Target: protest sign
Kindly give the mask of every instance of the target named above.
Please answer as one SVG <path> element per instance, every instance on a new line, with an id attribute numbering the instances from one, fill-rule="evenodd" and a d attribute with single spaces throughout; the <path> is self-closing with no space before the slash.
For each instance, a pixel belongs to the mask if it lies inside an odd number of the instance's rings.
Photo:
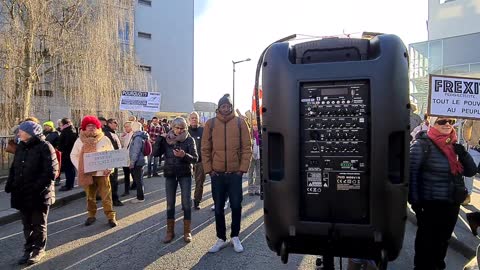
<path id="1" fill-rule="evenodd" d="M 122 91 L 120 102 L 120 110 L 136 111 L 151 112 L 157 112 L 160 110 L 161 98 L 161 93 L 155 92 L 126 91 Z"/>
<path id="2" fill-rule="evenodd" d="M 122 167 L 129 167 L 129 153 L 127 149 L 117 149 L 119 150 L 108 151 L 89 153 L 84 153 L 84 164 L 85 172 L 103 171 L 103 170 Z"/>
<path id="3" fill-rule="evenodd" d="M 450 76 L 430 75 L 429 99 L 428 108 L 428 114 L 432 116 L 440 116 L 456 118 L 471 119 L 480 119 L 480 79 Z"/>

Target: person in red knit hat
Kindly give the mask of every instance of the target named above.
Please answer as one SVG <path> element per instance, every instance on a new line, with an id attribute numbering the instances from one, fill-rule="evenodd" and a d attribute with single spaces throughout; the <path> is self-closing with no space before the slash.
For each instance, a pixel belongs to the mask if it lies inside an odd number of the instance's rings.
<path id="1" fill-rule="evenodd" d="M 72 161 L 78 172 L 78 182 L 80 186 L 84 187 L 87 197 L 87 205 L 88 217 L 85 223 L 86 227 L 92 224 L 97 220 L 95 216 L 97 211 L 96 198 L 97 190 L 102 199 L 102 205 L 110 226 L 114 227 L 118 225 L 116 218 L 116 214 L 113 208 L 111 189 L 109 178 L 110 173 L 112 173 L 112 169 L 108 169 L 103 171 L 89 172 L 85 172 L 84 163 L 84 154 L 89 153 L 108 151 L 114 150 L 112 143 L 104 134 L 101 128 L 101 122 L 94 116 L 85 116 L 81 123 L 80 135 L 75 143 L 70 156 Z"/>

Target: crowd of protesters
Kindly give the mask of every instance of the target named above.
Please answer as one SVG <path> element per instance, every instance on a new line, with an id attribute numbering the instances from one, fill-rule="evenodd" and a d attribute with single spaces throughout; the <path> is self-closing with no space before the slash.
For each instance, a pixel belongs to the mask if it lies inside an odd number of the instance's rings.
<path id="1" fill-rule="evenodd" d="M 208 251 L 214 253 L 227 246 L 225 222 L 225 207 L 229 197 L 232 216 L 231 242 L 236 252 L 243 252 L 243 247 L 239 238 L 242 206 L 242 176 L 249 172 L 249 195 L 259 194 L 258 181 L 259 175 L 258 156 L 258 132 L 251 129 L 252 123 L 245 117 L 239 117 L 235 112 L 230 98 L 228 93 L 219 100 L 216 117 L 201 125 L 198 113 L 192 112 L 187 119 L 178 117 L 170 121 L 154 117 L 148 121 L 131 116 L 123 124 L 123 133 L 119 132 L 119 121 L 114 118 L 107 119 L 101 116 L 86 115 L 82 118 L 77 129 L 70 118 L 64 118 L 57 121 L 57 126 L 50 120 L 42 124 L 34 117 L 30 117 L 20 122 L 14 129 L 15 137 L 12 151 L 14 158 L 5 189 L 6 193 L 11 193 L 11 206 L 21 212 L 25 239 L 24 252 L 18 264 L 36 264 L 45 256 L 49 207 L 55 202 L 55 186 L 61 186 L 61 171 L 65 178 L 64 185 L 58 188 L 61 193 L 74 189 L 76 184 L 85 190 L 87 217 L 84 224 L 89 227 L 96 222 L 97 201 L 101 200 L 104 214 L 110 227 L 118 226 L 115 208 L 123 206 L 122 197 L 128 196 L 132 190 L 136 190 L 136 197 L 130 202 L 141 203 L 145 202 L 144 177 L 157 177 L 161 171 L 165 177 L 167 228 L 163 243 L 170 243 L 175 238 L 175 204 L 177 188 L 180 187 L 184 226 L 183 239 L 187 244 L 193 240 L 191 231 L 192 209 L 200 210 L 206 174 L 211 178 L 215 214 L 217 243 Z M 124 181 L 123 195 L 119 195 L 118 167 L 95 171 L 89 170 L 85 161 L 85 154 L 117 150 L 127 151 L 130 165 L 123 167 Z M 194 187 L 193 204 L 192 203 L 192 183 Z"/>
<path id="2" fill-rule="evenodd" d="M 131 203 L 145 203 L 144 177 L 157 177 L 162 170 L 165 180 L 167 225 L 163 243 L 171 243 L 175 237 L 175 209 L 177 189 L 180 188 L 183 214 L 183 240 L 187 243 L 193 241 L 191 226 L 192 210 L 200 210 L 206 176 L 210 175 L 214 205 L 217 241 L 208 251 L 213 254 L 227 246 L 225 211 L 228 199 L 231 207 L 231 243 L 236 253 L 244 250 L 239 238 L 243 197 L 242 184 L 244 174 L 248 174 L 248 195 L 259 195 L 260 161 L 259 150 L 260 140 L 256 122 L 237 114 L 234 110 L 230 97 L 227 93 L 218 101 L 217 116 L 201 124 L 198 113 L 192 112 L 187 119 L 179 117 L 169 121 L 155 117 L 148 121 L 131 116 L 123 124 L 123 133 L 119 133 L 119 121 L 114 118 L 107 119 L 90 115 L 84 116 L 77 129 L 70 118 L 59 119 L 56 127 L 53 121 L 45 121 L 42 126 L 37 118 L 30 117 L 22 121 L 14 128 L 15 138 L 8 151 L 15 154 L 4 191 L 11 194 L 11 207 L 20 210 L 24 231 L 25 243 L 19 264 L 36 264 L 45 256 L 49 207 L 55 202 L 55 186 L 60 185 L 60 171 L 65 174 L 65 184 L 57 190 L 64 192 L 74 189 L 75 182 L 85 190 L 87 214 L 85 226 L 89 226 L 96 222 L 97 200 L 101 200 L 107 223 L 112 228 L 119 225 L 114 208 L 124 206 L 121 198 L 130 195 L 130 191 L 135 190 L 136 196 Z M 465 180 L 472 181 L 477 173 L 480 159 L 480 129 L 476 121 L 468 120 L 462 125 L 456 124 L 456 119 L 445 117 L 431 117 L 425 115 L 422 122 L 413 105 L 410 117 L 411 130 L 409 202 L 417 217 L 418 229 L 416 234 L 414 264 L 416 269 L 445 269 L 446 265 L 444 261 L 450 238 L 456 223 L 460 206 L 470 204 L 471 184 L 465 184 Z M 130 163 L 123 168 L 124 178 L 124 192 L 119 196 L 118 167 L 95 171 L 87 170 L 84 158 L 86 154 L 121 149 L 126 150 Z M 469 213 L 467 219 L 474 235 L 480 224 L 480 213 Z M 463 137 L 467 145 L 465 149 L 456 133 L 458 128 L 463 128 Z M 363 260 L 350 261 L 351 266 L 371 263 Z M 192 184 L 194 188 L 192 205 Z"/>

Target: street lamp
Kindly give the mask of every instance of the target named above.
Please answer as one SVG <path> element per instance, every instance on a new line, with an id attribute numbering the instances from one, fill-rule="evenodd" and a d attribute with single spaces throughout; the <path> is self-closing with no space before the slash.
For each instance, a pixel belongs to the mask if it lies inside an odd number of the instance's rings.
<path id="1" fill-rule="evenodd" d="M 235 64 L 237 64 L 243 62 L 249 61 L 252 59 L 248 58 L 243 60 L 237 61 L 233 61 L 232 59 L 233 69 L 233 95 L 232 99 L 233 103 L 233 109 L 235 109 L 235 72 L 236 72 L 235 68 Z"/>

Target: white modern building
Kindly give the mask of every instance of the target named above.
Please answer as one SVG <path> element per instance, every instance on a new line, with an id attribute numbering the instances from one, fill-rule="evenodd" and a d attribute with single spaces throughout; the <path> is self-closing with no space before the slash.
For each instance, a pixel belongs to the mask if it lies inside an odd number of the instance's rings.
<path id="1" fill-rule="evenodd" d="M 153 84 L 151 88 L 162 93 L 160 111 L 165 112 L 191 112 L 193 108 L 194 88 L 194 0 L 136 0 L 135 11 L 134 34 L 135 38 L 134 43 L 136 53 L 140 64 L 140 68 L 145 72 L 151 73 Z"/>
<path id="2" fill-rule="evenodd" d="M 411 44 L 409 46 L 410 62 L 411 94 L 416 100 L 418 107 L 421 112 L 425 112 L 427 107 L 428 85 L 428 78 L 429 74 L 441 74 L 480 78 L 480 50 L 477 48 L 480 43 L 480 0 L 429 0 L 428 5 L 428 41 Z"/>

